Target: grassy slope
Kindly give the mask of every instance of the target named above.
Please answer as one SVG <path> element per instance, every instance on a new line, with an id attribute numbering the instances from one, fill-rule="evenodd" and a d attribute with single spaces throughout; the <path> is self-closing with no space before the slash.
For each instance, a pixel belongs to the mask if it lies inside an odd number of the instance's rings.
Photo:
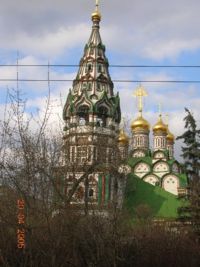
<path id="1" fill-rule="evenodd" d="M 161 188 L 153 186 L 145 182 L 131 174 L 130 174 L 128 178 L 128 180 L 126 190 L 125 201 L 124 205 L 134 216 L 134 209 L 139 205 L 143 204 L 147 204 L 151 209 L 154 217 L 161 218 L 167 218 L 172 219 L 177 218 L 177 208 L 183 205 L 183 200 L 178 199 L 177 197 L 172 194 L 167 192 Z"/>

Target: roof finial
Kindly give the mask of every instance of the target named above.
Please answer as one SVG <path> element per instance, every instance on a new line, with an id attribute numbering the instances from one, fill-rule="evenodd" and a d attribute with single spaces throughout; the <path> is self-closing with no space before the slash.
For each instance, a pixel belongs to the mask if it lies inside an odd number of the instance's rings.
<path id="1" fill-rule="evenodd" d="M 160 102 L 158 105 L 158 111 L 160 120 L 162 117 L 162 104 Z"/>
<path id="2" fill-rule="evenodd" d="M 140 116 L 142 116 L 143 106 L 143 97 L 147 96 L 148 95 L 146 91 L 142 86 L 140 83 L 139 85 L 134 93 L 134 97 L 135 95 L 138 99 L 138 110 L 140 114 Z"/>
<path id="3" fill-rule="evenodd" d="M 96 0 L 96 10 L 98 13 L 99 9 L 99 0 Z"/>
<path id="4" fill-rule="evenodd" d="M 92 14 L 92 20 L 94 21 L 95 20 L 100 21 L 101 19 L 101 15 L 99 11 L 99 0 L 95 0 L 96 2 L 95 6 L 95 10 Z"/>

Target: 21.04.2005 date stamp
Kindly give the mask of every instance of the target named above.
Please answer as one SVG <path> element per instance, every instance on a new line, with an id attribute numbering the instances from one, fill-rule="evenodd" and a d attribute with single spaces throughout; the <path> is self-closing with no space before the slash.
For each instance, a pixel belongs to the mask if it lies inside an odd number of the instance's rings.
<path id="1" fill-rule="evenodd" d="M 17 220 L 18 224 L 17 235 L 17 248 L 22 249 L 26 248 L 25 247 L 25 231 L 24 227 L 25 223 L 25 201 L 22 199 L 18 199 L 17 202 L 17 209 L 18 207 L 17 214 Z"/>

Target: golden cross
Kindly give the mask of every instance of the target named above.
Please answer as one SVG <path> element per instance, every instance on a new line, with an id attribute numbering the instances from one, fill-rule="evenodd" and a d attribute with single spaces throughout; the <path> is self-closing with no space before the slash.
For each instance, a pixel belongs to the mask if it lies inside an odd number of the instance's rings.
<path id="1" fill-rule="evenodd" d="M 143 100 L 142 102 L 143 97 L 144 97 L 148 95 L 145 89 L 140 85 L 139 85 L 134 93 L 134 96 L 138 98 L 138 110 L 141 115 L 142 115 L 143 105 Z"/>

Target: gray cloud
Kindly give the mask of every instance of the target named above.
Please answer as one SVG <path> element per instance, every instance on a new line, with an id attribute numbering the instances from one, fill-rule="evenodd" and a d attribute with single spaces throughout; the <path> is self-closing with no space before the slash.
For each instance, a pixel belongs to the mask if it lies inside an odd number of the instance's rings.
<path id="1" fill-rule="evenodd" d="M 123 62 L 134 63 L 136 55 L 148 59 L 160 60 L 164 58 L 174 60 L 183 52 L 189 52 L 200 49 L 200 39 L 199 30 L 200 18 L 199 14 L 200 6 L 200 0 L 170 0 L 166 1 L 154 0 L 122 0 L 101 0 L 101 7 L 102 18 L 101 27 L 102 40 L 110 51 L 117 52 Z M 0 0 L 0 48 L 19 50 L 27 55 L 28 59 L 20 62 L 37 63 L 42 55 L 48 58 L 53 55 L 54 58 L 62 53 L 68 54 L 73 47 L 82 46 L 88 40 L 91 29 L 90 15 L 94 8 L 94 0 L 14 0 Z M 153 84 L 146 86 L 150 96 L 146 99 L 145 116 L 151 123 L 155 123 L 157 114 L 155 112 L 157 103 L 162 102 L 165 110 L 171 114 L 171 131 L 178 135 L 183 131 L 184 106 L 192 108 L 197 115 L 200 103 L 199 95 L 197 86 L 193 87 L 177 85 Z M 132 119 L 136 116 L 135 100 L 130 96 L 136 85 L 131 84 L 115 84 L 115 91 L 119 90 L 121 98 L 122 111 Z M 134 74 L 134 70 L 127 71 L 120 68 L 113 73 L 112 78 L 133 79 L 173 79 L 174 77 L 167 73 L 146 73 L 142 69 L 140 73 Z M 71 85 L 65 84 L 54 85 L 55 98 L 59 99 L 59 93 L 62 91 L 64 101 Z M 33 71 L 26 70 L 19 75 L 29 77 L 42 75 L 46 78 L 46 71 L 37 70 Z M 1 77 L 15 77 L 16 71 L 4 67 L 0 72 Z M 44 101 L 37 98 L 28 104 L 42 110 Z M 65 77 L 58 73 L 52 73 L 56 77 Z M 30 90 L 34 90 L 35 85 L 29 85 Z M 41 91 L 44 84 L 36 86 Z M 74 78 L 75 74 L 67 74 L 70 78 Z M 55 112 L 61 113 L 61 109 Z M 180 143 L 178 151 L 180 153 Z"/>
<path id="2" fill-rule="evenodd" d="M 166 1 L 154 0 L 149 1 L 143 0 L 137 0 L 133 1 L 127 0 L 108 0 L 110 1 L 101 0 L 102 26 L 102 32 L 104 36 L 104 42 L 117 51 L 128 52 L 133 54 L 138 53 L 143 56 L 155 59 L 159 59 L 176 56 L 183 51 L 200 49 L 200 39 L 198 26 L 200 22 L 199 14 L 200 6 L 200 1 L 196 0 L 170 0 Z M 56 0 L 39 0 L 29 1 L 25 0 L 7 1 L 1 0 L 0 19 L 0 34 L 1 42 L 0 47 L 16 49 L 21 48 L 30 53 L 34 46 L 34 41 L 39 39 L 46 40 L 49 35 L 58 34 L 64 28 L 63 35 L 71 28 L 76 27 L 80 24 L 85 24 L 89 25 L 89 17 L 94 8 L 94 0 Z M 30 49 L 24 46 L 23 40 L 25 39 Z M 64 52 L 66 43 L 61 47 L 60 52 Z M 54 52 L 59 53 L 56 49 L 50 49 L 50 53 Z M 48 44 L 45 44 L 48 52 Z M 73 34 L 71 36 L 73 40 Z"/>

